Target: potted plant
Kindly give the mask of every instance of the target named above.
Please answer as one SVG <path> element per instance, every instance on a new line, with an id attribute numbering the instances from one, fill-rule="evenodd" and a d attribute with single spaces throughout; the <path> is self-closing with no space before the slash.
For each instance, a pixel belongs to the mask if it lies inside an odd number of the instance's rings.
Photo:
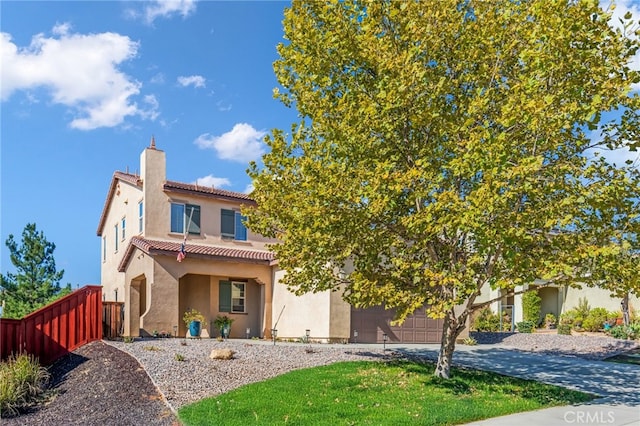
<path id="1" fill-rule="evenodd" d="M 215 326 L 220 332 L 220 336 L 223 338 L 228 338 L 230 334 L 230 330 L 232 323 L 236 320 L 230 318 L 226 315 L 218 315 L 214 321 Z"/>
<path id="2" fill-rule="evenodd" d="M 557 320 L 554 314 L 550 313 L 547 313 L 545 317 L 545 324 L 547 329 L 552 329 L 556 327 L 557 321 Z"/>
<path id="3" fill-rule="evenodd" d="M 190 309 L 184 313 L 183 320 L 189 330 L 190 337 L 199 337 L 202 329 L 202 323 L 204 323 L 205 319 L 204 315 L 195 309 Z"/>

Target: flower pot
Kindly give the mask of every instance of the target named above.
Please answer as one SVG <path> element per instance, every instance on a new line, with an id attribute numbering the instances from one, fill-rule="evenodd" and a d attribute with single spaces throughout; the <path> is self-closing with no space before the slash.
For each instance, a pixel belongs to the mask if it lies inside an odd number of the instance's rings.
<path id="1" fill-rule="evenodd" d="M 220 336 L 223 338 L 228 338 L 230 334 L 230 330 L 231 326 L 227 324 L 227 325 L 222 326 L 220 329 Z"/>
<path id="2" fill-rule="evenodd" d="M 201 322 L 199 321 L 194 321 L 196 320 L 189 322 L 189 332 L 191 337 L 200 337 L 201 331 Z"/>

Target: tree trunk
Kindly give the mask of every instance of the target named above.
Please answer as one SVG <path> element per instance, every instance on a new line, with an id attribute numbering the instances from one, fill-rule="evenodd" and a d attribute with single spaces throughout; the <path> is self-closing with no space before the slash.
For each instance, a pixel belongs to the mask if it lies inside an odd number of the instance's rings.
<path id="1" fill-rule="evenodd" d="M 623 317 L 623 322 L 625 326 L 629 326 L 630 321 L 629 304 L 629 293 L 627 292 L 623 298 L 621 302 L 621 309 Z"/>
<path id="2" fill-rule="evenodd" d="M 464 328 L 464 321 L 466 321 L 466 315 L 463 315 L 462 318 L 457 318 L 452 310 L 446 313 L 441 342 L 441 346 L 434 374 L 437 377 L 448 379 L 450 378 L 450 370 L 452 363 L 452 359 L 455 348 L 456 340 Z"/>

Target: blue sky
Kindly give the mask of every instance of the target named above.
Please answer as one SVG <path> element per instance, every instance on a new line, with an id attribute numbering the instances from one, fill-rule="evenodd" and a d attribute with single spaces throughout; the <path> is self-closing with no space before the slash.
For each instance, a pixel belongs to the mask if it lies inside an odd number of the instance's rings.
<path id="1" fill-rule="evenodd" d="M 11 233 L 19 240 L 25 224 L 34 223 L 56 247 L 55 256 L 58 269 L 65 269 L 64 285 L 100 284 L 100 241 L 96 231 L 113 171 L 139 170 L 139 155 L 154 134 L 158 148 L 167 153 L 167 177 L 171 180 L 200 183 L 245 193 L 250 183 L 246 171 L 249 160 L 258 159 L 265 148 L 261 138 L 273 128 L 288 130 L 298 115 L 271 97 L 277 84 L 271 63 L 277 58 L 276 45 L 283 41 L 281 21 L 288 2 L 274 1 L 69 1 L 4 1 L 0 2 L 1 105 L 0 110 L 1 175 L 0 272 L 14 271 L 4 242 Z M 613 20 L 629 11 L 640 18 L 640 0 L 619 0 Z M 606 155 L 617 161 L 638 158 L 636 153 L 620 152 Z M 640 68 L 640 54 L 634 59 L 634 67 Z"/>
<path id="2" fill-rule="evenodd" d="M 171 180 L 204 184 L 242 192 L 251 184 L 246 172 L 249 160 L 258 159 L 264 148 L 262 137 L 273 128 L 289 129 L 298 114 L 271 97 L 277 83 L 271 63 L 277 58 L 276 45 L 283 41 L 282 22 L 286 2 L 192 2 L 46 1 L 2 1 L 0 5 L 2 54 L 1 115 L 1 273 L 13 271 L 5 241 L 10 233 L 20 240 L 24 225 L 33 222 L 55 246 L 56 267 L 66 270 L 62 284 L 100 284 L 100 238 L 95 234 L 113 171 L 139 171 L 139 156 L 154 134 L 157 146 L 167 154 L 167 177 Z"/>

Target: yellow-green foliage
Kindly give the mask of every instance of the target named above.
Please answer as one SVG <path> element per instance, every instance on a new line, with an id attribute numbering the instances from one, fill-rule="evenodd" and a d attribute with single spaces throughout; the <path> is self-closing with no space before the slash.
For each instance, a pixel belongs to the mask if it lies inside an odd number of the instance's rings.
<path id="1" fill-rule="evenodd" d="M 427 304 L 430 316 L 446 319 L 451 334 L 459 333 L 484 284 L 508 291 L 541 278 L 556 284 L 583 283 L 621 288 L 632 284 L 603 279 L 601 271 L 616 272 L 618 253 L 629 245 L 614 245 L 636 231 L 640 170 L 623 164 L 613 165 L 592 153 L 637 142 L 640 97 L 628 95 L 638 75 L 627 66 L 640 45 L 638 39 L 616 31 L 609 24 L 611 15 L 595 1 L 538 0 L 528 1 L 405 1 L 299 0 L 286 9 L 283 24 L 285 42 L 279 45 L 274 68 L 281 90 L 274 93 L 284 104 L 297 107 L 301 119 L 289 129 L 274 129 L 265 140 L 269 152 L 249 169 L 257 205 L 245 208 L 251 230 L 280 240 L 272 248 L 286 274 L 281 282 L 297 293 L 337 289 L 357 308 L 381 304 L 396 309 L 398 321 Z M 629 111 L 623 120 L 611 121 L 611 111 Z M 594 140 L 590 130 L 601 129 L 602 139 Z M 625 261 L 624 267 L 634 273 L 639 267 Z M 623 281 L 640 273 L 620 275 Z"/>
<path id="2" fill-rule="evenodd" d="M 7 414 L 15 414 L 22 408 L 28 406 L 37 400 L 44 388 L 49 378 L 49 374 L 47 370 L 39 364 L 37 360 L 32 356 L 23 354 L 15 357 L 11 357 L 5 362 L 0 363 L 0 416 Z"/>

